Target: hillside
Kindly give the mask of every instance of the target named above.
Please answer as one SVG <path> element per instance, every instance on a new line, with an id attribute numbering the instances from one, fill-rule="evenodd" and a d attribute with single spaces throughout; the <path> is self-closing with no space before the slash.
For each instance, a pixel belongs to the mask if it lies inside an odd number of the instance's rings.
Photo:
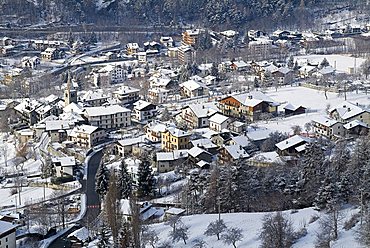
<path id="1" fill-rule="evenodd" d="M 271 28 L 278 26 L 289 26 L 304 27 L 313 25 L 313 20 L 307 17 L 326 15 L 332 11 L 344 8 L 351 10 L 369 8 L 364 1 L 358 1 L 338 0 L 334 1 L 314 0 L 276 0 L 272 1 L 260 0 L 245 1 L 239 0 L 201 0 L 197 1 L 185 0 L 139 0 L 135 1 L 125 0 L 67 0 L 63 1 L 31 0 L 0 0 L 0 7 L 1 15 L 0 23 L 8 26 L 46 24 L 57 24 L 68 25 L 87 23 L 91 23 L 99 25 L 151 25 L 156 24 L 171 25 L 194 24 L 201 23 L 211 27 L 224 28 L 238 28 L 255 25 L 258 27 Z"/>
<path id="2" fill-rule="evenodd" d="M 222 218 L 228 227 L 237 227 L 242 229 L 243 239 L 237 243 L 237 247 L 258 248 L 261 243 L 259 236 L 262 228 L 263 218 L 266 213 L 234 213 L 222 214 Z M 325 214 L 314 210 L 311 208 L 306 208 L 298 211 L 284 211 L 283 214 L 292 221 L 293 225 L 294 231 L 300 231 L 304 226 L 307 230 L 307 234 L 296 241 L 293 246 L 295 248 L 311 248 L 315 246 L 316 235 L 320 230 L 320 220 Z M 187 216 L 182 218 L 183 223 L 189 227 L 189 239 L 186 245 L 181 241 L 177 243 L 175 247 L 182 248 L 188 248 L 193 247 L 195 239 L 202 239 L 207 242 L 207 247 L 232 247 L 232 245 L 225 245 L 222 241 L 218 241 L 216 236 L 207 237 L 203 234 L 210 222 L 218 218 L 218 214 L 210 214 L 208 215 L 199 215 Z M 344 224 L 353 214 L 358 212 L 358 209 L 348 208 L 341 211 L 341 220 L 339 224 L 339 239 L 331 243 L 331 247 L 348 247 L 357 248 L 361 247 L 356 240 L 355 230 L 357 229 L 358 224 L 353 228 L 347 231 L 342 228 Z M 169 235 L 171 230 L 170 226 L 163 224 L 155 224 L 151 226 L 159 235 L 160 240 L 159 243 L 167 241 L 171 241 Z M 321 217 L 312 223 L 314 216 Z"/>

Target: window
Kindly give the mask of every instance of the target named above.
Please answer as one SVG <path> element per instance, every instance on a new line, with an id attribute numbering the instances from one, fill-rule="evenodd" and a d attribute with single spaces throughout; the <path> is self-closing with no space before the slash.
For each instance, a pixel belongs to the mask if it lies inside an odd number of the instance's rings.
<path id="1" fill-rule="evenodd" d="M 5 242 L 8 242 L 8 238 L 6 236 Z"/>

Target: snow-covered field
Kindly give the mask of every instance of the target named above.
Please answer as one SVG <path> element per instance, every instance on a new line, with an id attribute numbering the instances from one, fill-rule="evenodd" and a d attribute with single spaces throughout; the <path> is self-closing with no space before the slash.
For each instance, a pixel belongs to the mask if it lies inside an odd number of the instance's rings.
<path id="1" fill-rule="evenodd" d="M 344 101 L 344 96 L 340 96 L 336 93 L 328 92 L 328 100 L 325 99 L 324 92 L 303 87 L 290 87 L 279 88 L 277 92 L 272 89 L 266 92 L 267 94 L 276 101 L 282 103 L 278 110 L 283 112 L 282 108 L 286 103 L 290 103 L 296 106 L 301 105 L 307 108 L 308 113 L 281 119 L 281 118 L 266 122 L 262 121 L 257 123 L 258 126 L 267 128 L 273 131 L 292 132 L 291 127 L 295 125 L 300 125 L 304 131 L 304 124 L 311 121 L 314 118 L 318 116 L 326 115 L 326 109 L 328 105 L 334 107 L 340 104 Z M 347 93 L 347 101 L 367 106 L 370 105 L 370 96 L 366 95 L 363 93 L 356 94 L 355 92 Z"/>
<path id="2" fill-rule="evenodd" d="M 20 192 L 21 198 L 21 206 L 25 205 L 23 204 L 28 204 L 38 202 L 43 200 L 44 194 L 44 189 L 41 187 L 23 187 L 21 193 Z M 18 194 L 12 195 L 11 194 L 11 189 L 7 188 L 3 188 L 5 189 L 0 189 L 0 208 L 4 208 L 14 206 L 17 204 L 18 208 L 19 206 L 19 198 Z M 45 195 L 46 199 L 50 198 L 50 197 L 53 193 L 55 190 L 49 188 L 45 188 Z"/>
<path id="3" fill-rule="evenodd" d="M 258 248 L 261 243 L 259 237 L 265 213 L 230 213 L 226 214 L 222 214 L 221 217 L 229 228 L 232 227 L 242 228 L 243 240 L 237 243 L 237 247 L 244 248 Z M 216 236 L 207 237 L 203 234 L 210 222 L 216 220 L 219 216 L 216 214 L 210 214 L 208 215 L 199 215 L 187 216 L 182 218 L 183 223 L 189 227 L 189 239 L 186 245 L 181 241 L 175 244 L 174 247 L 181 248 L 189 248 L 194 246 L 193 240 L 202 239 L 207 242 L 207 247 L 232 247 L 232 245 L 227 246 L 222 241 L 218 241 Z M 292 221 L 295 231 L 301 230 L 305 226 L 307 230 L 307 235 L 301 238 L 295 243 L 293 247 L 298 248 L 310 248 L 314 247 L 316 237 L 316 233 L 320 230 L 319 225 L 319 221 L 309 223 L 313 215 L 320 216 L 322 213 L 316 211 L 311 208 L 306 208 L 294 213 L 288 211 L 282 212 Z M 355 239 L 355 230 L 357 226 L 353 229 L 346 231 L 343 229 L 343 225 L 346 219 L 349 219 L 353 213 L 357 213 L 358 209 L 351 209 L 349 208 L 342 211 L 342 214 L 346 217 L 339 223 L 339 239 L 335 242 L 334 242 L 332 247 L 338 248 L 347 247 L 356 248 L 360 246 Z M 168 241 L 172 242 L 170 235 L 171 227 L 162 223 L 160 224 L 153 224 L 152 228 L 159 234 L 160 242 Z"/>

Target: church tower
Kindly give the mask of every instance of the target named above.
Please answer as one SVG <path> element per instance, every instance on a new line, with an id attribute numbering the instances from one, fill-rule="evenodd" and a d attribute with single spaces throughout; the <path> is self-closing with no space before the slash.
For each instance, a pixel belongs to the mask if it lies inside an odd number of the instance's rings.
<path id="1" fill-rule="evenodd" d="M 67 85 L 65 90 L 64 92 L 64 96 L 65 106 L 66 106 L 73 102 L 73 103 L 77 103 L 77 93 L 76 89 L 74 89 L 72 82 L 71 76 L 69 70 L 68 72 Z"/>

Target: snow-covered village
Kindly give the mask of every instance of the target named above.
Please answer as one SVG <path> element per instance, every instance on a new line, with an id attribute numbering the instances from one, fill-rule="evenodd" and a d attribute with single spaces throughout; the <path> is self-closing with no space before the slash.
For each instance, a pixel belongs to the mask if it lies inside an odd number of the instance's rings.
<path id="1" fill-rule="evenodd" d="M 0 248 L 112 247 L 117 248 L 351 248 L 370 247 L 370 2 L 365 0 L 294 0 L 264 1 L 212 0 L 208 1 L 90 0 L 47 1 L 31 0 L 0 0 Z"/>

